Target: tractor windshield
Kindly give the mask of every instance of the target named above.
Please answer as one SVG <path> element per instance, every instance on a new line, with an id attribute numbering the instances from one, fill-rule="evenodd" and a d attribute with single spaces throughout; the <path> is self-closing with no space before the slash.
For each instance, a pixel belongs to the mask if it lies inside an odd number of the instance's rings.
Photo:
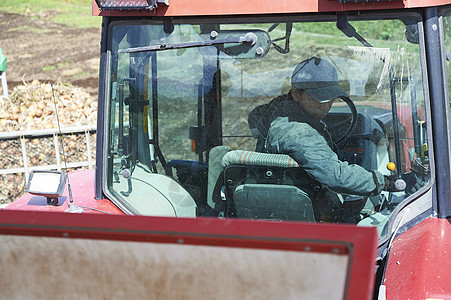
<path id="1" fill-rule="evenodd" d="M 239 19 L 233 24 L 233 18 L 204 20 L 198 24 L 186 19 L 130 21 L 119 21 L 111 23 L 106 140 L 107 146 L 104 193 L 126 213 L 158 216 L 236 218 L 348 223 L 378 226 L 380 233 L 385 234 L 387 221 L 398 205 L 424 187 L 430 179 L 427 140 L 424 73 L 422 65 L 422 34 L 414 14 L 393 20 L 386 13 L 381 20 L 376 17 L 335 15 L 318 20 L 296 18 L 279 20 L 275 19 Z"/>

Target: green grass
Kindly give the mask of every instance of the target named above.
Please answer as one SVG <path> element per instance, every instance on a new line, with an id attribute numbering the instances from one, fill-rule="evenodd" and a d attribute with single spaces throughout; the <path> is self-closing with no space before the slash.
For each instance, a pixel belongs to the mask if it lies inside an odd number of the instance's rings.
<path id="1" fill-rule="evenodd" d="M 58 67 L 61 68 L 66 66 L 70 64 L 71 63 L 73 62 L 70 60 L 66 60 L 66 61 L 59 63 L 58 62 Z"/>
<path id="2" fill-rule="evenodd" d="M 8 32 L 21 31 L 25 31 L 37 33 L 41 33 L 48 32 L 48 30 L 44 29 L 36 28 L 25 25 L 23 26 L 18 27 L 14 28 L 11 28 L 7 30 Z"/>
<path id="3" fill-rule="evenodd" d="M 4 11 L 14 13 L 30 15 L 37 18 L 46 18 L 44 14 L 49 11 L 56 12 L 56 15 L 52 14 L 51 21 L 57 23 L 66 25 L 70 27 L 83 28 L 100 28 L 101 18 L 92 16 L 91 11 L 92 7 L 91 0 L 12 0 L 0 0 L 0 11 Z"/>
<path id="4" fill-rule="evenodd" d="M 46 72 L 49 71 L 53 71 L 57 68 L 63 68 L 73 62 L 69 60 L 65 61 L 61 63 L 59 63 L 56 65 L 43 66 L 42 71 Z"/>
<path id="5" fill-rule="evenodd" d="M 46 72 L 48 71 L 52 71 L 56 69 L 56 67 L 52 65 L 48 66 L 46 66 L 42 68 L 42 71 Z"/>
<path id="6" fill-rule="evenodd" d="M 81 72 L 83 73 L 79 73 L 73 76 L 74 79 L 79 79 L 90 75 L 90 73 L 88 72 Z"/>

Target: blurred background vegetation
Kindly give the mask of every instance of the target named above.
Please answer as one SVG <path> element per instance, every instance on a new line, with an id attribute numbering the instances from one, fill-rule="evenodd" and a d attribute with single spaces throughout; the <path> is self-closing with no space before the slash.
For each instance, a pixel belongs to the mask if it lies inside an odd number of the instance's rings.
<path id="1" fill-rule="evenodd" d="M 64 24 L 71 27 L 82 28 L 88 28 L 92 27 L 99 28 L 101 21 L 101 17 L 92 17 L 91 11 L 92 9 L 92 0 L 0 0 L 0 11 L 29 15 L 33 18 L 48 18 L 48 12 L 54 12 L 54 14 L 50 14 L 50 21 L 57 23 Z"/>

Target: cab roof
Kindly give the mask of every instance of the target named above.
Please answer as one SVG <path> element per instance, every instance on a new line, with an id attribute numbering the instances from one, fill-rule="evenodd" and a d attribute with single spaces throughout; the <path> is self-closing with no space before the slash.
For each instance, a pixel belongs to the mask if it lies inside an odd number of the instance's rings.
<path id="1" fill-rule="evenodd" d="M 280 14 L 297 13 L 328 12 L 356 11 L 367 10 L 385 10 L 415 8 L 439 6 L 451 4 L 451 0 L 298 0 L 294 1 L 254 0 L 230 0 L 226 1 L 222 0 L 167 0 L 163 1 L 159 0 L 154 1 L 168 3 L 169 5 L 158 3 L 158 8 L 151 10 L 100 10 L 97 5 L 95 0 L 92 1 L 92 14 L 97 16 L 185 16 L 252 15 Z"/>

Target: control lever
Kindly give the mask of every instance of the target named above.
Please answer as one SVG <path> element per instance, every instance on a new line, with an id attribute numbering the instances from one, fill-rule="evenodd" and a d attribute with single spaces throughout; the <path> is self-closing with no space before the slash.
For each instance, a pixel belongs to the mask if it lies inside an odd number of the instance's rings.
<path id="1" fill-rule="evenodd" d="M 402 174 L 400 177 L 396 173 L 395 175 L 396 166 L 393 162 L 389 162 L 386 166 L 388 170 L 392 172 L 392 175 L 389 176 L 385 176 L 385 186 L 384 190 L 391 192 L 396 192 L 403 191 L 406 189 L 407 185 L 406 181 L 402 178 Z"/>

